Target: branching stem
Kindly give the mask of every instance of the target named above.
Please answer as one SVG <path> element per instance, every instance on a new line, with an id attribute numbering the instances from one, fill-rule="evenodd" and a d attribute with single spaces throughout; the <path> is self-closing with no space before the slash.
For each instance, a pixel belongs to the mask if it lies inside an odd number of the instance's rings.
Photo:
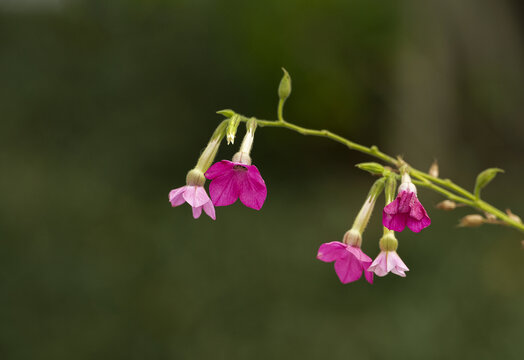
<path id="1" fill-rule="evenodd" d="M 505 213 L 486 202 L 477 198 L 470 192 L 456 184 L 449 179 L 443 179 L 429 175 L 428 173 L 409 167 L 409 172 L 412 177 L 417 180 L 412 181 L 417 185 L 432 190 L 457 203 L 469 206 L 480 211 L 491 214 L 503 221 L 505 225 L 512 227 L 524 233 L 524 225 L 521 223 L 511 218 Z M 263 127 L 272 127 L 285 128 L 307 136 L 316 136 L 330 139 L 342 144 L 351 149 L 381 160 L 397 168 L 404 164 L 403 160 L 392 157 L 382 152 L 375 146 L 368 147 L 358 144 L 347 139 L 330 131 L 322 129 L 323 130 L 310 129 L 293 124 L 284 120 L 282 113 L 283 101 L 280 101 L 278 108 L 278 120 L 266 120 L 256 119 L 258 126 Z M 247 121 L 247 117 L 242 116 L 242 121 Z"/>

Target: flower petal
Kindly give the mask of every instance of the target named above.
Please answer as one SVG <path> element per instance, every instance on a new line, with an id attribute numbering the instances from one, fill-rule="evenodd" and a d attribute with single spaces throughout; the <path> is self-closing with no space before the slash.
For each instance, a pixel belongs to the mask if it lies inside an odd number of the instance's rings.
<path id="1" fill-rule="evenodd" d="M 431 223 L 430 217 L 426 215 L 422 219 L 418 220 L 415 219 L 410 217 L 407 220 L 407 225 L 410 230 L 417 233 L 421 231 L 423 229 L 429 226 Z"/>
<path id="2" fill-rule="evenodd" d="M 388 205 L 384 207 L 383 212 L 385 214 L 392 215 L 398 213 L 398 207 L 400 199 L 397 195 L 397 198 L 389 204 Z"/>
<path id="3" fill-rule="evenodd" d="M 335 271 L 341 282 L 345 284 L 351 282 L 355 281 L 361 278 L 362 274 L 362 267 L 360 263 L 354 256 L 350 255 L 343 258 L 339 259 L 335 261 Z"/>
<path id="4" fill-rule="evenodd" d="M 350 253 L 352 253 L 359 262 L 367 263 L 371 264 L 373 260 L 362 251 L 360 247 L 356 246 L 348 246 L 347 249 Z"/>
<path id="5" fill-rule="evenodd" d="M 220 176 L 215 178 L 211 181 L 209 188 L 210 193 L 212 201 L 215 206 L 225 206 L 233 204 L 237 200 L 239 195 L 239 191 L 235 172 L 232 170 Z"/>
<path id="6" fill-rule="evenodd" d="M 368 283 L 373 284 L 373 281 L 374 273 L 370 271 L 368 271 L 369 267 L 364 269 L 364 275 L 367 282 L 368 280 Z"/>
<path id="7" fill-rule="evenodd" d="M 183 194 L 186 190 L 188 186 L 184 186 L 179 188 L 171 190 L 169 194 L 169 200 L 173 208 L 174 207 L 178 206 L 185 202 L 185 199 L 183 198 Z"/>
<path id="8" fill-rule="evenodd" d="M 334 241 L 329 243 L 325 243 L 320 246 L 317 255 L 317 259 L 326 262 L 331 262 L 349 255 L 346 249 L 347 245 L 337 241 Z"/>
<path id="9" fill-rule="evenodd" d="M 416 194 L 413 192 L 406 191 L 402 191 L 402 192 L 398 194 L 397 199 L 399 199 L 398 210 L 399 213 L 408 213 L 411 211 L 411 207 L 413 203 L 417 198 L 416 199 Z"/>
<path id="10" fill-rule="evenodd" d="M 202 206 L 197 206 L 199 207 L 192 207 L 192 210 L 193 216 L 195 219 L 199 218 L 202 212 Z"/>
<path id="11" fill-rule="evenodd" d="M 390 251 L 392 252 L 388 252 L 388 271 L 390 271 L 395 274 L 399 276 L 404 277 L 406 276 L 405 271 L 409 270 L 407 267 L 396 252 L 397 251 Z"/>
<path id="12" fill-rule="evenodd" d="M 212 165 L 205 173 L 205 177 L 208 179 L 213 179 L 222 175 L 232 170 L 234 163 L 230 161 L 226 160 L 222 160 Z"/>
<path id="13" fill-rule="evenodd" d="M 187 186 L 186 190 L 183 194 L 184 199 L 193 207 L 200 207 L 204 204 L 210 200 L 205 190 L 202 186 Z"/>
<path id="14" fill-rule="evenodd" d="M 395 214 L 387 214 L 384 210 L 383 212 L 383 225 L 387 228 L 394 231 L 399 232 L 403 231 L 406 225 L 408 219 L 408 215 L 406 214 L 401 213 Z"/>
<path id="15" fill-rule="evenodd" d="M 386 257 L 385 252 L 383 251 L 382 250 L 373 262 L 368 268 L 368 272 L 372 271 L 373 272 L 378 276 L 382 277 L 386 275 L 387 274 Z"/>
<path id="16" fill-rule="evenodd" d="M 215 209 L 212 202 L 210 201 L 209 201 L 203 205 L 203 209 L 207 215 L 213 219 L 213 220 L 217 220 L 216 219 Z"/>
<path id="17" fill-rule="evenodd" d="M 265 183 L 260 174 L 259 170 L 253 165 L 248 166 L 247 176 L 244 175 L 241 179 L 239 178 L 242 182 L 239 181 L 239 190 L 240 188 L 239 196 L 242 203 L 246 206 L 252 208 L 256 210 L 260 210 L 264 203 L 267 196 L 267 189 Z"/>
<path id="18" fill-rule="evenodd" d="M 411 205 L 410 213 L 410 217 L 411 217 L 417 220 L 420 220 L 425 217 L 428 217 L 427 213 L 425 209 L 420 202 L 416 196 L 415 196 Z"/>

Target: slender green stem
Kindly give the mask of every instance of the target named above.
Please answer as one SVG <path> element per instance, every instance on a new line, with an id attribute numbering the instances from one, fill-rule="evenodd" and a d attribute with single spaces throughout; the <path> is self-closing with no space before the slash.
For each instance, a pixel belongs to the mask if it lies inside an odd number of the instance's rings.
<path id="1" fill-rule="evenodd" d="M 484 201 L 475 197 L 472 193 L 454 183 L 449 179 L 443 179 L 429 175 L 428 173 L 409 167 L 409 172 L 416 180 L 413 181 L 416 185 L 430 189 L 444 196 L 450 200 L 469 206 L 476 209 L 493 215 L 504 222 L 504 224 L 524 232 L 524 224 L 510 218 L 507 214 Z M 278 108 L 278 120 L 266 120 L 256 119 L 258 126 L 263 127 L 274 127 L 285 128 L 307 136 L 315 136 L 328 138 L 344 145 L 350 149 L 372 156 L 398 168 L 404 164 L 403 160 L 397 159 L 382 152 L 375 146 L 367 147 L 351 141 L 341 136 L 324 129 L 320 130 L 306 128 L 288 122 L 283 119 L 282 113 L 284 101 L 280 100 Z M 246 122 L 247 118 L 242 116 L 242 120 Z"/>
<path id="2" fill-rule="evenodd" d="M 327 130 L 317 130 L 305 128 L 285 121 L 277 121 L 257 120 L 259 127 L 280 127 L 289 129 L 297 132 L 303 135 L 325 137 L 345 145 L 349 148 L 369 155 L 380 159 L 392 165 L 396 166 L 400 163 L 398 160 L 382 152 L 375 146 L 367 147 L 353 142 L 339 135 L 333 133 Z"/>
<path id="3" fill-rule="evenodd" d="M 283 109 L 286 98 L 282 98 L 279 100 L 277 112 L 278 120 L 280 122 L 285 122 L 285 121 L 283 117 Z"/>

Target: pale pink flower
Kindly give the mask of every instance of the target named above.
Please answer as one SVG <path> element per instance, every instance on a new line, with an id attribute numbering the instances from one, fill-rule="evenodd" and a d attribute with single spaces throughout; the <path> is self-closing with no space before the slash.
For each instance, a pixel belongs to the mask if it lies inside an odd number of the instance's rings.
<path id="1" fill-rule="evenodd" d="M 399 193 L 395 200 L 383 208 L 383 225 L 389 229 L 398 232 L 402 231 L 406 226 L 414 232 L 419 232 L 424 228 L 430 225 L 431 221 L 426 211 L 420 202 L 417 197 L 416 191 L 412 191 L 408 188 L 407 190 L 399 191 Z"/>
<path id="2" fill-rule="evenodd" d="M 203 186 L 191 185 L 187 185 L 170 191 L 169 196 L 169 200 L 174 208 L 186 202 L 192 207 L 193 216 L 195 219 L 200 217 L 203 209 L 207 215 L 211 217 L 214 221 L 216 219 L 215 210 L 213 205 Z"/>
<path id="3" fill-rule="evenodd" d="M 380 253 L 369 267 L 367 271 L 370 272 L 374 272 L 378 276 L 382 277 L 391 272 L 402 277 L 406 277 L 405 271 L 409 270 L 399 256 L 396 251 L 381 251 Z"/>
<path id="4" fill-rule="evenodd" d="M 267 189 L 265 183 L 256 166 L 240 162 L 234 162 L 225 160 L 216 163 L 209 168 L 205 174 L 206 178 L 211 180 L 209 188 L 211 198 L 215 206 L 225 206 L 233 204 L 239 198 L 244 205 L 253 209 L 260 210 L 264 203 L 267 195 Z"/>
<path id="5" fill-rule="evenodd" d="M 334 241 L 335 242 L 325 243 L 321 245 L 318 251 L 317 258 L 322 261 L 327 262 L 335 262 L 334 268 L 341 282 L 345 284 L 355 281 L 361 278 L 363 271 L 367 281 L 371 284 L 373 283 L 373 272 L 366 271 L 372 262 L 372 259 L 362 252 L 361 247 L 348 245 L 340 242 Z"/>

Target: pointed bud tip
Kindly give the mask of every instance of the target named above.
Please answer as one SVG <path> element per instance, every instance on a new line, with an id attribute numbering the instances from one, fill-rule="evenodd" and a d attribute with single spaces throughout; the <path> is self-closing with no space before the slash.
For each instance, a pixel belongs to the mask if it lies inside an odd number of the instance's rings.
<path id="1" fill-rule="evenodd" d="M 430 167 L 429 172 L 428 170 L 429 175 L 430 175 L 437 178 L 439 177 L 439 168 L 437 160 L 434 160 L 434 161 Z"/>
<path id="2" fill-rule="evenodd" d="M 230 118 L 236 114 L 233 110 L 229 109 L 224 109 L 222 110 L 216 111 L 216 113 L 224 116 L 228 118 Z"/>
<path id="3" fill-rule="evenodd" d="M 285 100 L 290 95 L 292 87 L 291 86 L 291 78 L 289 74 L 286 69 L 282 67 L 282 70 L 284 73 L 279 85 L 278 91 L 278 95 L 280 99 Z"/>

